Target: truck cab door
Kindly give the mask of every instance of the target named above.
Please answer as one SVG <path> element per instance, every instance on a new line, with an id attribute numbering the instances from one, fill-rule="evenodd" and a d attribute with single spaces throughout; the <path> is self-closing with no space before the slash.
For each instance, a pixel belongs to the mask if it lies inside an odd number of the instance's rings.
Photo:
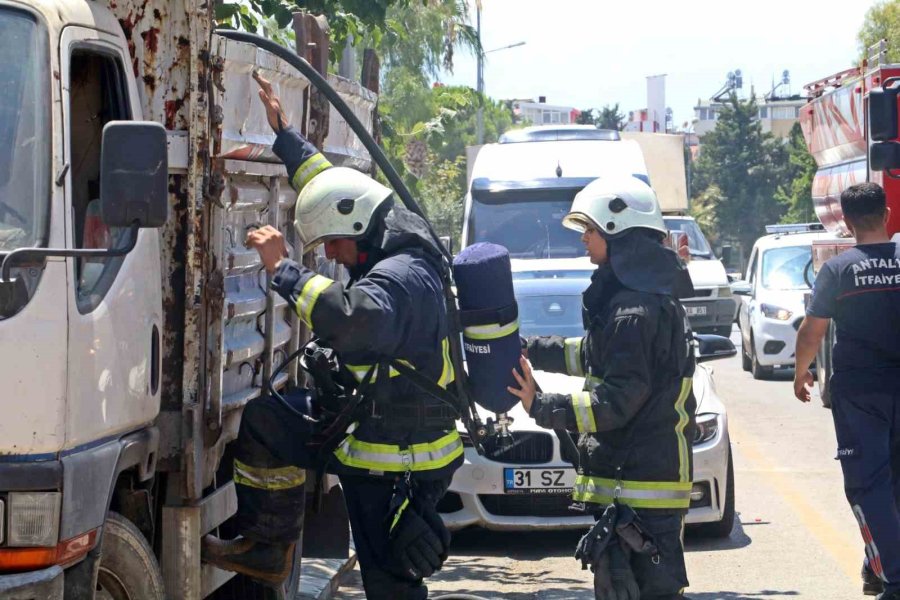
<path id="1" fill-rule="evenodd" d="M 67 258 L 68 275 L 71 283 L 67 300 L 69 313 L 68 350 L 69 357 L 67 439 L 69 445 L 80 445 L 136 429 L 154 419 L 159 409 L 161 287 L 158 234 L 156 230 L 141 229 L 135 249 L 125 257 L 98 259 Z M 93 29 L 71 26 L 63 30 L 60 49 L 65 156 L 69 169 L 65 178 L 67 222 L 66 241 L 69 248 L 109 248 L 124 245 L 128 232 L 123 228 L 108 227 L 103 220 L 99 200 L 100 152 L 103 126 L 110 121 L 141 119 L 140 106 L 127 52 L 116 37 Z"/>

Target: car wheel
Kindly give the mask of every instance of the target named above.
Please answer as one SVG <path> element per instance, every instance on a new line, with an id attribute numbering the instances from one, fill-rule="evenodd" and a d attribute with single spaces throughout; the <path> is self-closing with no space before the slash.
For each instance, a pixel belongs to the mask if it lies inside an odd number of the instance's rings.
<path id="1" fill-rule="evenodd" d="M 751 358 L 748 353 L 748 344 L 742 344 L 741 359 L 742 357 L 742 369 L 746 372 L 751 372 L 752 364 Z"/>
<path id="2" fill-rule="evenodd" d="M 749 352 L 750 352 L 751 362 L 751 373 L 754 379 L 759 380 L 766 380 L 772 377 L 773 368 L 768 366 L 764 366 L 759 363 L 757 354 L 755 348 L 755 344 L 752 336 L 751 336 Z"/>
<path id="3" fill-rule="evenodd" d="M 736 512 L 735 511 L 735 488 L 733 463 L 731 450 L 729 446 L 727 469 L 727 482 L 725 488 L 725 499 L 723 509 L 723 515 L 721 521 L 696 525 L 694 529 L 697 534 L 701 536 L 715 538 L 725 538 L 729 537 L 733 529 Z"/>

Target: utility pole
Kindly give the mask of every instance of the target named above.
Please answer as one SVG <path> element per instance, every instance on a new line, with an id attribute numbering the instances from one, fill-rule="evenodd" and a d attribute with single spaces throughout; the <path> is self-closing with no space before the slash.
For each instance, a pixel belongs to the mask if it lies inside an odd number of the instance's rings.
<path id="1" fill-rule="evenodd" d="M 478 50 L 477 71 L 477 78 L 476 87 L 478 95 L 479 104 L 476 117 L 476 140 L 478 145 L 484 144 L 484 112 L 483 105 L 484 83 L 483 77 L 484 59 L 484 52 L 481 43 L 481 3 L 479 0 L 476 4 L 476 15 L 477 37 L 479 46 Z"/>

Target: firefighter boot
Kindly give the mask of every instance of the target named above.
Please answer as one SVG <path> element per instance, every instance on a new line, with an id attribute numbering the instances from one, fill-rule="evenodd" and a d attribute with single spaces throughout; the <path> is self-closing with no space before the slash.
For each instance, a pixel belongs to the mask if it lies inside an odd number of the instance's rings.
<path id="1" fill-rule="evenodd" d="M 867 596 L 876 596 L 883 592 L 883 581 L 869 568 L 868 561 L 865 561 L 862 570 L 861 575 L 863 583 L 863 594 Z"/>
<path id="2" fill-rule="evenodd" d="M 293 563 L 294 543 L 267 543 L 259 542 L 242 537 L 238 537 L 232 540 L 223 540 L 208 534 L 202 541 L 202 561 L 222 569 L 246 575 L 272 586 L 279 586 L 290 576 Z"/>

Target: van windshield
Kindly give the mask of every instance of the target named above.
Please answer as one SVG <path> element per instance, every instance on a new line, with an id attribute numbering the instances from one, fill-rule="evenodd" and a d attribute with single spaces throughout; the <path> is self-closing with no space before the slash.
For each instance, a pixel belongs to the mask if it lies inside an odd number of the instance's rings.
<path id="1" fill-rule="evenodd" d="M 505 246 L 509 251 L 511 258 L 572 258 L 586 255 L 580 232 L 564 228 L 561 221 L 570 209 L 576 190 L 547 190 L 537 193 L 530 191 L 520 199 L 507 192 L 500 194 L 485 193 L 473 199 L 470 213 L 467 245 L 479 242 L 489 242 Z"/>
<path id="2" fill-rule="evenodd" d="M 805 290 L 810 288 L 807 282 L 813 280 L 810 246 L 790 246 L 766 250 L 762 256 L 762 286 L 767 289 L 778 290 Z"/>
<path id="3" fill-rule="evenodd" d="M 695 220 L 689 219 L 679 218 L 677 219 L 664 219 L 666 227 L 670 231 L 681 231 L 687 234 L 689 250 L 692 257 L 706 259 L 713 259 L 713 254 L 712 249 Z"/>
<path id="4" fill-rule="evenodd" d="M 47 76 L 48 67 L 46 41 L 36 21 L 28 13 L 8 8 L 0 8 L 0 146 L 3 150 L 0 154 L 0 254 L 19 248 L 42 245 L 46 234 L 49 203 L 49 147 L 48 114 L 49 98 Z"/>

